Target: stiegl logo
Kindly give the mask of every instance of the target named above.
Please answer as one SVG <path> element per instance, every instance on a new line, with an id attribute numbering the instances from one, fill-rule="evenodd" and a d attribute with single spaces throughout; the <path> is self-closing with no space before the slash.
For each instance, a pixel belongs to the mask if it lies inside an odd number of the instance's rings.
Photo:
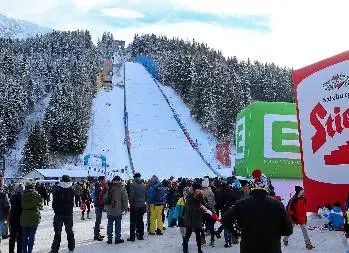
<path id="1" fill-rule="evenodd" d="M 327 142 L 327 137 L 332 138 L 337 134 L 341 134 L 345 128 L 349 128 L 349 108 L 343 110 L 339 107 L 334 107 L 333 111 L 334 115 L 330 112 L 329 112 L 323 107 L 321 103 L 318 103 L 313 109 L 310 114 L 310 121 L 312 125 L 315 129 L 315 134 L 311 137 L 312 147 L 313 153 L 315 153 Z M 342 114 L 341 111 L 345 111 Z"/>
<path id="2" fill-rule="evenodd" d="M 343 87 L 349 86 L 349 76 L 347 76 L 343 74 L 336 74 L 328 81 L 323 84 L 324 89 L 328 91 L 331 91 L 336 89 L 338 90 Z"/>

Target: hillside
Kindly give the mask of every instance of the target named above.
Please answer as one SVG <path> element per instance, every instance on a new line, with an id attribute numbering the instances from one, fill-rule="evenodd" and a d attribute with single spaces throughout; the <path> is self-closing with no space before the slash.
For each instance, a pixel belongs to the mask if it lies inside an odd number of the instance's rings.
<path id="1" fill-rule="evenodd" d="M 225 58 L 221 52 L 206 45 L 195 41 L 186 41 L 176 38 L 158 37 L 153 34 L 136 35 L 130 47 L 133 56 L 146 55 L 152 58 L 156 63 L 156 79 L 174 89 L 190 110 L 191 116 L 200 124 L 202 128 L 208 131 L 221 141 L 232 141 L 236 115 L 245 107 L 253 101 L 264 101 L 273 102 L 280 101 L 291 102 L 295 100 L 291 78 L 291 70 L 271 63 L 240 61 L 235 57 Z"/>
<path id="2" fill-rule="evenodd" d="M 39 35 L 48 33 L 52 31 L 52 29 L 46 28 L 30 22 L 26 21 L 13 19 L 1 14 L 0 15 L 0 38 L 25 39 L 24 38 L 32 37 L 36 35 Z"/>

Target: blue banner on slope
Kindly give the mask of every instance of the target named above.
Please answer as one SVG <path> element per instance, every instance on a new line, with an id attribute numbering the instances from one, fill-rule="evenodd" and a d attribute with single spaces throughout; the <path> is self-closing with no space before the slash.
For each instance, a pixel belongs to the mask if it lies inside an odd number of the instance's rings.
<path id="1" fill-rule="evenodd" d="M 158 66 L 157 62 L 153 60 L 150 56 L 146 55 L 139 55 L 137 56 L 136 57 L 136 61 L 142 64 L 153 77 L 154 78 L 157 80 L 158 80 Z"/>

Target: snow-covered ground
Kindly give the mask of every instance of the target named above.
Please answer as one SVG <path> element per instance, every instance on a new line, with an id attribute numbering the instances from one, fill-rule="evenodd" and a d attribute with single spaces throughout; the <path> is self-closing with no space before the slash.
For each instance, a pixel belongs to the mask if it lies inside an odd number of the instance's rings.
<path id="1" fill-rule="evenodd" d="M 17 174 L 23 154 L 23 150 L 28 136 L 31 128 L 33 126 L 37 123 L 42 121 L 45 114 L 46 107 L 48 106 L 50 99 L 50 95 L 47 96 L 39 100 L 36 104 L 34 108 L 33 112 L 26 116 L 24 125 L 19 134 L 14 148 L 8 154 L 5 158 L 6 162 L 5 177 L 13 177 Z"/>
<path id="2" fill-rule="evenodd" d="M 154 174 L 162 178 L 167 178 L 171 176 L 178 177 L 201 177 L 205 174 L 213 175 L 212 171 L 206 166 L 197 153 L 191 146 L 182 132 L 164 98 L 151 76 L 142 65 L 135 63 L 126 63 L 126 81 L 128 122 L 131 140 L 131 150 L 135 168 L 136 170 L 141 172 L 145 178 L 149 178 Z"/>
<path id="3" fill-rule="evenodd" d="M 118 245 L 107 245 L 106 240 L 102 242 L 93 241 L 94 213 L 94 209 L 92 209 L 92 220 L 80 221 L 80 208 L 74 208 L 74 228 L 76 243 L 76 248 L 74 253 L 99 253 L 103 252 L 118 253 L 178 253 L 182 252 L 181 237 L 178 228 L 167 228 L 162 236 L 153 236 L 145 235 L 145 241 L 137 241 L 132 243 L 128 242 Z M 313 230 L 309 232 L 312 242 L 316 248 L 310 252 L 323 253 L 344 253 L 345 249 L 343 243 L 343 234 L 340 232 L 334 232 Z M 42 218 L 36 235 L 36 239 L 33 252 L 38 253 L 48 253 L 50 249 L 54 234 L 52 222 L 53 220 L 53 212 L 51 207 L 46 207 L 41 213 Z M 283 247 L 283 253 L 295 253 L 308 252 L 305 248 L 301 231 L 299 227 L 295 227 L 294 234 L 290 238 L 288 247 Z M 240 253 L 238 244 L 228 249 L 223 247 L 224 243 L 224 239 L 217 239 L 215 248 L 207 246 L 203 246 L 203 252 L 208 253 Z M 122 238 L 126 240 L 129 234 L 129 215 L 127 214 L 123 217 L 122 226 Z M 65 232 L 63 228 L 61 248 L 59 252 L 68 252 Z M 189 245 L 189 252 L 196 252 L 195 236 L 193 234 Z M 1 252 L 8 252 L 8 239 L 2 241 L 0 246 Z M 102 233 L 106 231 L 107 224 L 106 215 L 104 212 L 102 223 L 103 228 Z"/>
<path id="4" fill-rule="evenodd" d="M 0 14 L 0 37 L 5 38 L 20 39 L 24 39 L 29 37 L 33 37 L 37 35 L 45 34 L 53 31 L 54 30 L 44 27 L 40 26 L 36 24 L 26 21 L 14 19 L 7 17 L 4 15 Z"/>
<path id="5" fill-rule="evenodd" d="M 211 134 L 202 129 L 199 123 L 198 123 L 191 117 L 189 108 L 185 104 L 183 101 L 171 87 L 167 86 L 161 85 L 162 90 L 168 99 L 178 115 L 182 123 L 190 134 L 191 138 L 195 141 L 197 140 L 198 148 L 203 155 L 206 160 L 210 163 L 213 168 L 217 168 L 220 164 L 216 158 L 216 147 L 217 141 L 215 137 Z M 226 176 L 230 176 L 233 167 L 235 163 L 235 146 L 233 145 L 231 146 L 232 162 L 232 167 L 228 168 L 224 168 L 221 164 L 221 169 L 217 170 L 221 175 Z"/>
<path id="6" fill-rule="evenodd" d="M 124 93 L 123 88 L 116 86 L 122 84 L 123 77 L 123 73 L 122 69 L 118 69 L 115 67 L 113 71 L 114 72 L 113 79 L 113 88 L 109 91 L 102 89 L 98 94 L 94 101 L 93 108 L 93 118 L 90 129 L 88 142 L 85 151 L 81 157 L 81 161 L 86 154 L 91 154 L 91 160 L 88 162 L 92 169 L 96 168 L 98 170 L 102 170 L 102 160 L 98 157 L 102 155 L 106 156 L 108 166 L 107 171 L 109 172 L 118 171 L 129 165 L 129 162 L 124 141 L 125 135 L 123 119 L 124 107 Z"/>

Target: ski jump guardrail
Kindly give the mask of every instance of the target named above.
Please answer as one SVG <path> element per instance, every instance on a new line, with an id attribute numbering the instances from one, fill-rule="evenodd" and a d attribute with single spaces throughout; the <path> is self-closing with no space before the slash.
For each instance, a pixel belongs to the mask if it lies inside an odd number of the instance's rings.
<path id="1" fill-rule="evenodd" d="M 216 175 L 220 177 L 222 177 L 222 175 L 215 169 L 212 166 L 205 158 L 202 154 L 199 149 L 190 136 L 187 130 L 181 122 L 179 115 L 177 113 L 171 104 L 171 103 L 161 88 L 159 82 L 157 81 L 158 77 L 157 64 L 152 58 L 146 55 L 139 55 L 136 57 L 136 61 L 142 64 L 146 69 L 152 76 L 154 81 L 164 98 L 170 108 L 175 119 L 177 123 L 180 127 L 183 133 L 190 144 L 193 148 L 198 154 L 202 160 L 211 171 Z"/>
<path id="2" fill-rule="evenodd" d="M 125 61 L 123 64 L 123 73 L 124 91 L 124 120 L 125 138 L 125 142 L 127 149 L 129 161 L 132 173 L 133 174 L 135 174 L 135 171 L 132 157 L 130 143 L 130 138 L 128 126 L 128 118 L 127 105 L 126 86 L 125 65 Z"/>

